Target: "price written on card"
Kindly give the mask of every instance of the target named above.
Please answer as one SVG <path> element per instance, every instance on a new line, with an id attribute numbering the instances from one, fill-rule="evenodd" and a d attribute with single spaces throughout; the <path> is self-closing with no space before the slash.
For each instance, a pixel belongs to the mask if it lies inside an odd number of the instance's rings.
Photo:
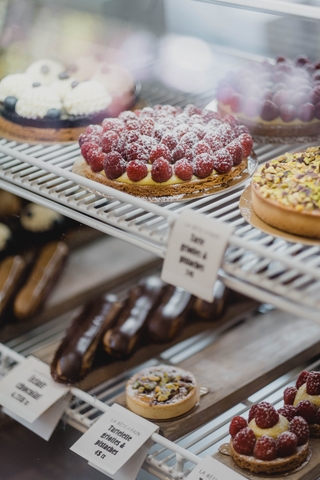
<path id="1" fill-rule="evenodd" d="M 84 458 L 85 458 L 93 465 L 110 475 L 114 475 L 140 448 L 151 436 L 159 427 L 147 421 L 118 405 L 114 404 L 70 449 Z"/>
<path id="2" fill-rule="evenodd" d="M 184 288 L 199 297 L 209 301 L 213 301 L 213 289 L 227 244 L 233 228 L 229 225 L 207 217 L 192 210 L 184 210 L 177 219 L 173 227 L 170 235 L 169 242 L 161 276 L 165 282 Z"/>

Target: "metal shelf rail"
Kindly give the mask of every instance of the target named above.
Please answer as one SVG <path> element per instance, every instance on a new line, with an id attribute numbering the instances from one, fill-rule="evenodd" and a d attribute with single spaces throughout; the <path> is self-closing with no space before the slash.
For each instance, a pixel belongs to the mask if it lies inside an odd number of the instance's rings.
<path id="1" fill-rule="evenodd" d="M 12 142 L 2 139 L 0 143 L 0 187 L 29 200 L 42 204 L 78 221 L 133 244 L 163 258 L 165 254 L 171 224 L 183 209 L 191 208 L 211 218 L 230 223 L 235 229 L 232 235 L 218 275 L 226 285 L 235 290 L 257 299 L 263 303 L 269 303 L 283 310 L 319 321 L 320 301 L 317 293 L 320 283 L 320 265 L 319 244 L 309 245 L 292 242 L 266 234 L 248 224 L 239 212 L 239 198 L 245 186 L 239 186 L 226 192 L 221 192 L 213 196 L 199 198 L 182 202 L 155 204 L 115 190 L 74 174 L 71 169 L 79 153 L 77 144 L 63 145 L 34 145 Z M 288 150 L 294 150 L 294 146 L 282 145 L 278 146 L 262 145 L 255 148 L 260 162 L 266 161 Z"/>

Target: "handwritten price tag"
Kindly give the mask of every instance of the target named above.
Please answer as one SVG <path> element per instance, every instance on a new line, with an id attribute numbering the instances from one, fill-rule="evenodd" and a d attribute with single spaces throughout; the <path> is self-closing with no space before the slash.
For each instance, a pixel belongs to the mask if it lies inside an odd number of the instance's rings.
<path id="1" fill-rule="evenodd" d="M 211 457 L 205 457 L 192 471 L 187 477 L 187 480 L 243 480 L 246 478 Z"/>
<path id="2" fill-rule="evenodd" d="M 127 480 L 134 479 L 144 460 L 150 445 L 148 441 L 153 433 L 158 430 L 158 427 L 152 423 L 136 415 L 117 404 L 113 404 L 108 411 L 104 413 L 101 417 L 71 448 L 71 450 L 89 461 L 91 465 L 108 475 L 119 480 L 123 478 Z"/>
<path id="3" fill-rule="evenodd" d="M 208 301 L 213 301 L 213 289 L 227 244 L 230 236 L 233 230 L 232 226 L 207 217 L 192 210 L 186 209 L 180 215 L 176 221 L 172 229 L 161 275 L 162 280 L 173 285 L 181 287 L 201 298 Z"/>

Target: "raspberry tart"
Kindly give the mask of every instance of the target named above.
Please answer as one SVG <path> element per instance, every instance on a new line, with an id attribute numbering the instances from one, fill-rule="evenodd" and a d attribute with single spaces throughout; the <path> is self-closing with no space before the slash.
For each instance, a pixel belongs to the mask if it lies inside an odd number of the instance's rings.
<path id="1" fill-rule="evenodd" d="M 292 60 L 280 55 L 273 61 L 253 62 L 234 72 L 230 73 L 220 81 L 217 91 L 218 110 L 224 114 L 235 114 L 239 120 L 248 127 L 255 140 L 269 142 L 273 140 L 290 142 L 295 141 L 304 141 L 310 137 L 317 139 L 320 135 L 320 62 L 312 62 L 307 56 L 301 55 Z"/>
<path id="2" fill-rule="evenodd" d="M 123 112 L 115 119 L 107 119 L 102 122 L 102 127 L 89 126 L 84 134 L 78 138 L 82 156 L 74 163 L 73 171 L 88 178 L 127 193 L 147 198 L 158 197 L 169 197 L 204 192 L 217 186 L 224 186 L 244 172 L 248 164 L 248 158 L 252 151 L 253 142 L 246 127 L 238 124 L 234 116 L 222 117 L 219 113 L 189 105 L 183 109 L 167 105 L 158 105 L 140 110 Z"/>
<path id="3" fill-rule="evenodd" d="M 97 75 L 80 80 L 76 76 L 77 72 L 71 72 L 60 62 L 49 59 L 42 59 L 35 62 L 28 67 L 25 72 L 11 74 L 3 78 L 0 83 L 0 133 L 9 138 L 28 141 L 72 141 L 77 139 L 80 133 L 84 131 L 87 125 L 101 123 L 103 119 L 127 108 L 131 108 L 135 100 L 134 83 L 129 86 L 128 80 L 125 84 L 130 90 L 119 94 L 108 90 L 107 83 L 102 81 Z M 121 76 L 117 69 L 119 78 Z"/>
<path id="4" fill-rule="evenodd" d="M 290 421 L 276 410 L 269 402 L 262 402 L 251 407 L 248 420 L 241 416 L 237 416 L 232 419 L 229 428 L 229 432 L 231 436 L 230 445 L 230 452 L 232 457 L 236 464 L 242 468 L 254 473 L 258 473 L 275 474 L 289 472 L 294 470 L 301 466 L 307 459 L 309 452 L 309 430 L 308 425 L 304 418 L 296 416 Z"/>
<path id="5" fill-rule="evenodd" d="M 296 385 L 292 387 L 287 387 L 284 391 L 284 408 L 290 409 L 294 414 L 302 417 L 307 421 L 309 428 L 311 437 L 320 438 L 320 372 L 314 371 L 302 371 L 299 376 L 296 382 Z"/>
<path id="6" fill-rule="evenodd" d="M 160 365 L 147 368 L 137 373 L 127 381 L 126 392 L 126 400 L 128 408 L 135 413 L 145 418 L 158 420 L 175 418 L 188 412 L 199 402 L 199 391 L 196 380 L 192 373 L 186 371 L 180 368 L 167 365 Z"/>
<path id="7" fill-rule="evenodd" d="M 280 230 L 305 237 L 320 238 L 320 199 L 319 194 L 320 176 L 319 172 L 320 160 L 320 147 L 311 147 L 306 150 L 294 153 L 287 153 L 260 166 L 254 174 L 252 179 L 251 186 L 252 207 L 255 213 L 266 223 Z"/>

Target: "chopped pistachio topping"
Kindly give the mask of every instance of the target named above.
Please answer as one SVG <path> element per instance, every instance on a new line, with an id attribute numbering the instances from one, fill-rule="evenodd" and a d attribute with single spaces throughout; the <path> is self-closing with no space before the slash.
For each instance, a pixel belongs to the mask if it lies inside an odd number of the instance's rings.
<path id="1" fill-rule="evenodd" d="M 253 177 L 253 182 L 263 197 L 273 200 L 287 207 L 293 208 L 297 211 L 311 211 L 320 209 L 320 147 L 310 147 L 305 152 L 287 153 L 260 166 Z"/>
<path id="2" fill-rule="evenodd" d="M 164 371 L 159 371 L 155 374 L 143 375 L 136 379 L 132 386 L 133 389 L 136 390 L 138 395 L 141 394 L 145 397 L 146 395 L 149 396 L 152 403 L 161 403 L 173 401 L 176 398 L 180 398 L 187 395 L 195 386 L 191 377 L 187 375 L 183 376 Z"/>

